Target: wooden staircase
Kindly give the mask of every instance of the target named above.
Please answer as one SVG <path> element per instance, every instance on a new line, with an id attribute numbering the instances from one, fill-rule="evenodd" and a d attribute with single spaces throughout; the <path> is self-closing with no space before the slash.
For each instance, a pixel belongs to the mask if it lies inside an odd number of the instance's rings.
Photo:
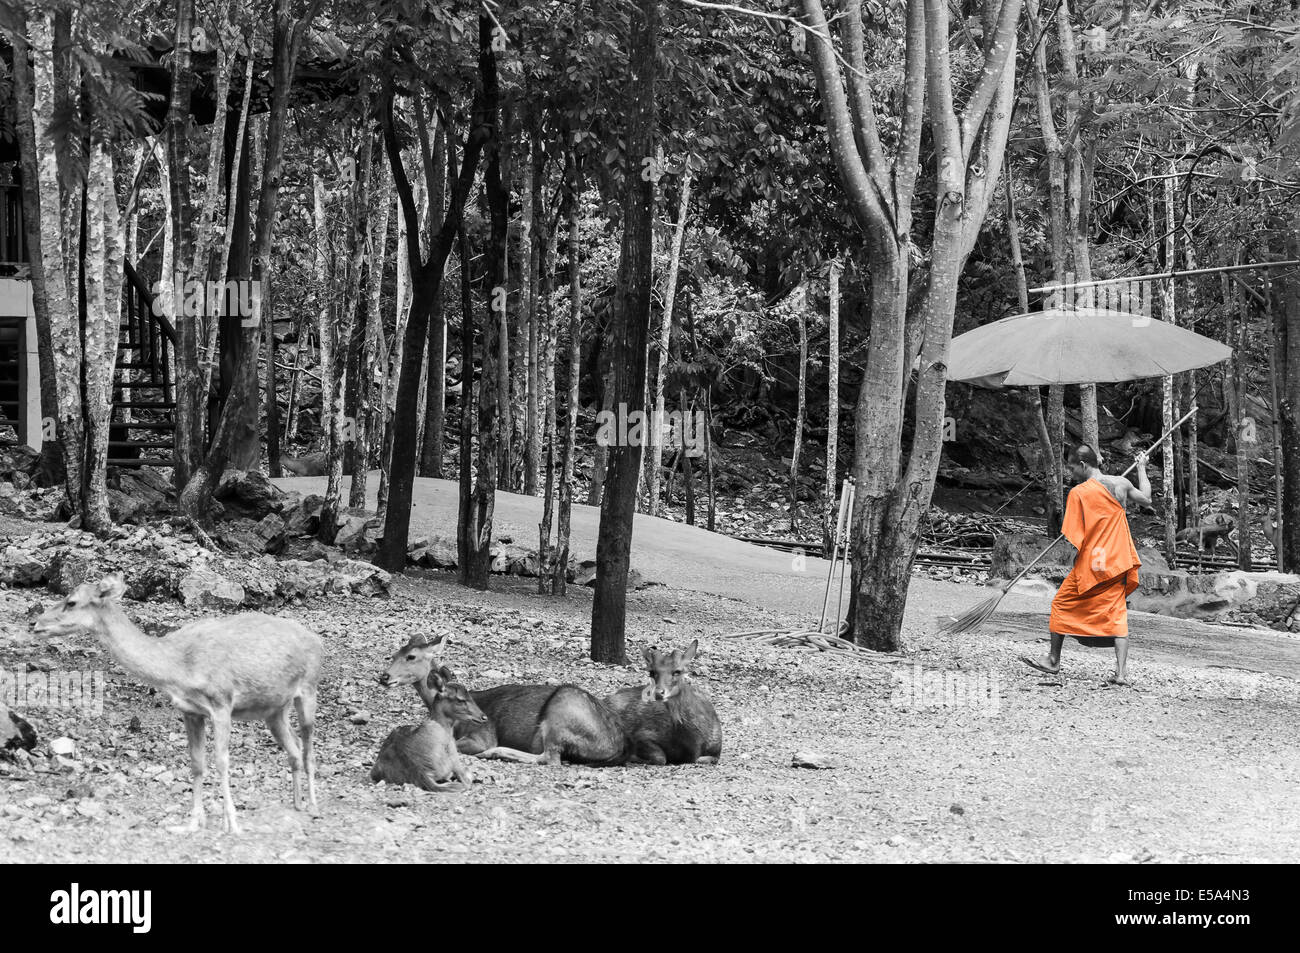
<path id="1" fill-rule="evenodd" d="M 171 467 L 176 404 L 175 399 L 174 364 L 177 332 L 165 316 L 153 314 L 154 296 L 129 262 L 125 264 L 124 320 L 120 327 L 107 464 L 118 467 Z"/>

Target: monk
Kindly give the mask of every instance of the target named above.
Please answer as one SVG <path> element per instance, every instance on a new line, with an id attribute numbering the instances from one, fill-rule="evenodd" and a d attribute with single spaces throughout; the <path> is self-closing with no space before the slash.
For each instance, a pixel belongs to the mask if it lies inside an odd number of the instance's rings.
<path id="1" fill-rule="evenodd" d="M 1129 531 L 1125 504 L 1150 505 L 1151 489 L 1146 467 L 1147 454 L 1140 454 L 1136 459 L 1137 486 L 1125 478 L 1102 473 L 1096 449 L 1083 444 L 1072 449 L 1067 467 L 1076 484 L 1069 493 L 1062 528 L 1063 535 L 1079 550 L 1074 565 L 1052 602 L 1049 625 L 1051 638 L 1050 654 L 1040 660 L 1022 659 L 1031 667 L 1050 674 L 1058 674 L 1064 638 L 1068 635 L 1087 647 L 1115 647 L 1116 669 L 1107 682 L 1118 685 L 1127 684 L 1126 668 L 1128 645 L 1127 596 L 1137 588 L 1140 562 Z"/>

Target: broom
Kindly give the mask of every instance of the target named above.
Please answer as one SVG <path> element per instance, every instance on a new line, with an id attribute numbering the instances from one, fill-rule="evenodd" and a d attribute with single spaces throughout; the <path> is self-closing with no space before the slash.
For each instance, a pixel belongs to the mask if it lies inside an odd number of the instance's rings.
<path id="1" fill-rule="evenodd" d="M 986 622 L 995 612 L 1004 596 L 1038 564 L 1064 536 L 1063 532 L 1043 550 L 1012 579 L 1002 585 L 997 593 L 966 612 L 941 625 L 939 631 L 945 634 L 956 634 L 973 632 Z M 1145 453 L 1149 454 L 1166 440 L 1187 420 L 1197 412 L 1198 408 L 1194 405 L 1188 412 L 1148 448 Z M 1125 476 L 1136 467 L 1136 460 L 1124 471 L 1118 476 Z"/>

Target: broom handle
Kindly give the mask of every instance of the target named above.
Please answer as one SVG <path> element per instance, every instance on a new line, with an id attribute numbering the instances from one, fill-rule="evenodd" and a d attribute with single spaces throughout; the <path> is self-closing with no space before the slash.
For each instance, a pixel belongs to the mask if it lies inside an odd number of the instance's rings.
<path id="1" fill-rule="evenodd" d="M 1063 532 L 1043 550 L 1010 581 L 1002 587 L 1003 592 L 1007 592 L 1016 584 L 1055 547 L 1058 542 L 1065 537 Z M 1149 447 L 1144 453 L 1148 454 L 1172 435 L 1181 425 L 1198 411 L 1198 407 L 1194 404 L 1191 409 Z M 1119 476 L 1124 477 L 1136 467 L 1137 463 L 1136 458 Z"/>

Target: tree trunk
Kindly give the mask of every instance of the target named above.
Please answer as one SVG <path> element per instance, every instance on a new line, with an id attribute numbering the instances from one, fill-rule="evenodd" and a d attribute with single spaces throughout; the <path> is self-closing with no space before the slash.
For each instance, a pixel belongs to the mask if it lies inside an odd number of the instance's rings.
<path id="1" fill-rule="evenodd" d="M 82 413 L 82 348 L 74 273 L 64 249 L 66 203 L 60 183 L 59 158 L 50 136 L 56 108 L 56 68 L 54 52 L 55 34 L 54 15 L 34 17 L 30 23 L 33 55 L 33 134 L 37 146 L 36 170 L 40 212 L 39 239 L 48 319 L 57 399 L 57 436 L 63 450 L 65 485 L 69 510 L 80 513 L 85 459 L 85 437 Z"/>
<path id="2" fill-rule="evenodd" d="M 482 84 L 474 99 L 472 127 L 467 133 L 463 158 L 442 227 L 430 241 L 428 259 L 422 261 L 418 231 L 413 229 L 417 216 L 410 183 L 403 168 L 392 111 L 393 90 L 386 90 L 384 111 L 384 143 L 408 228 L 406 252 L 410 262 L 414 292 L 403 338 L 400 374 L 393 419 L 384 534 L 375 562 L 391 572 L 403 572 L 405 568 L 416 454 L 417 434 L 412 424 L 416 418 L 425 342 L 433 303 L 441 289 L 445 263 L 462 222 L 462 216 L 484 142 L 495 135 L 495 104 L 492 119 L 486 117 L 484 98 L 489 81 L 495 91 L 495 60 L 491 48 L 492 23 L 488 16 L 479 17 L 479 70 Z M 464 360 L 466 379 L 470 370 L 469 359 Z M 453 168 L 448 137 L 449 168 Z"/>
<path id="3" fill-rule="evenodd" d="M 673 318 L 673 313 L 681 258 L 687 227 L 692 180 L 692 169 L 687 155 L 679 188 L 679 201 L 677 221 L 675 225 L 663 295 L 663 307 L 658 345 L 658 363 L 655 380 L 654 418 L 649 430 L 652 448 L 652 457 L 649 468 L 649 511 L 651 515 L 660 515 L 659 488 L 663 454 L 663 428 L 665 408 L 664 383 Z"/>
<path id="4" fill-rule="evenodd" d="M 806 375 L 808 343 L 807 326 L 805 310 L 801 305 L 797 315 L 799 342 L 799 362 L 797 396 L 797 406 L 792 454 L 789 476 L 790 509 L 789 514 L 789 530 L 792 536 L 798 532 L 797 519 L 799 466 L 803 437 L 806 397 Z"/>
<path id="5" fill-rule="evenodd" d="M 829 553 L 834 543 L 836 516 L 838 479 L 837 471 L 839 415 L 839 299 L 840 263 L 837 258 L 830 263 L 828 271 L 828 392 L 827 435 L 825 451 L 825 481 L 823 501 L 822 530 L 824 548 Z"/>
<path id="6" fill-rule="evenodd" d="M 110 416 L 112 408 L 112 385 L 119 333 L 123 279 L 124 242 L 114 183 L 114 170 L 111 157 L 103 145 L 95 145 L 88 160 L 85 220 L 87 224 L 85 270 L 86 317 L 84 332 L 84 414 L 86 446 L 81 513 L 83 528 L 99 535 L 112 529 L 106 480 Z"/>
<path id="7" fill-rule="evenodd" d="M 568 383 L 567 410 L 561 468 L 562 472 L 558 495 L 556 549 L 552 562 L 551 595 L 566 595 L 570 543 L 572 502 L 575 477 L 575 462 L 581 362 L 581 323 L 582 293 L 580 263 L 580 188 L 575 155 L 570 150 L 568 157 L 570 168 L 569 193 L 567 197 L 568 224 L 567 251 L 569 280 L 568 363 Z"/>
<path id="8" fill-rule="evenodd" d="M 271 247 L 276 216 L 290 93 L 298 50 L 314 16 L 317 5 L 310 7 L 307 15 L 298 19 L 291 17 L 289 0 L 276 0 L 271 69 L 272 80 L 271 99 L 267 122 L 262 183 L 258 203 L 252 259 L 253 275 L 238 274 L 239 280 L 252 281 L 263 291 L 271 275 Z M 220 481 L 233 451 L 248 442 L 247 424 L 251 418 L 255 429 L 257 416 L 249 407 L 258 398 L 257 377 L 263 294 L 252 295 L 252 313 L 242 321 L 238 364 L 209 449 L 202 465 L 182 492 L 179 502 L 181 509 L 197 522 L 206 520 L 212 493 Z"/>
<path id="9" fill-rule="evenodd" d="M 424 432 L 421 453 L 420 476 L 439 478 L 444 477 L 446 377 L 447 345 L 447 326 L 443 303 L 443 295 L 441 285 L 433 303 L 426 346 L 427 356 Z M 447 129 L 439 118 L 434 135 L 429 205 L 430 229 L 435 232 L 441 229 L 446 197 L 447 175 Z M 468 372 L 463 370 L 462 383 L 466 380 Z"/>
<path id="10" fill-rule="evenodd" d="M 656 54 L 659 13 L 657 0 L 640 0 L 633 18 L 629 57 L 631 104 L 627 136 L 627 173 L 623 203 L 623 228 L 614 315 L 614 393 L 620 412 L 644 411 L 647 334 L 652 294 L 652 224 L 654 189 L 652 177 L 640 173 L 644 158 L 653 156 L 656 127 Z M 639 441 L 636 445 L 607 447 L 608 466 L 598 534 L 596 575 L 591 628 L 591 656 L 596 661 L 625 664 L 626 591 L 641 452 Z"/>
<path id="11" fill-rule="evenodd" d="M 1162 445 L 1163 515 L 1165 552 L 1170 565 L 1174 565 L 1176 555 L 1177 513 L 1177 489 L 1175 475 L 1175 443 L 1172 436 Z M 1165 233 L 1163 241 L 1164 266 L 1167 272 L 1175 267 L 1175 256 L 1173 226 L 1174 220 L 1174 200 L 1173 179 L 1167 176 L 1163 180 Z M 1162 378 L 1161 403 L 1163 433 L 1171 430 L 1175 420 L 1174 381 L 1172 375 Z M 1177 324 L 1174 281 L 1167 279 L 1161 283 L 1161 319 L 1170 324 Z"/>

